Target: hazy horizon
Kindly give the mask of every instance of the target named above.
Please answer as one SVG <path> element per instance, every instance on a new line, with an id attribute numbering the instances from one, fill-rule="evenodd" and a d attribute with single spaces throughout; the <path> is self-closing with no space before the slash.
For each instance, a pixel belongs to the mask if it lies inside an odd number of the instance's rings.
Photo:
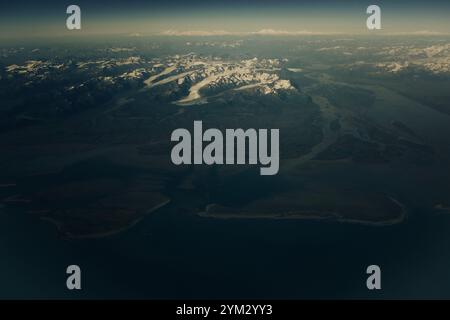
<path id="1" fill-rule="evenodd" d="M 327 34 L 369 34 L 365 24 L 367 18 L 366 9 L 373 2 L 361 1 L 347 1 L 343 4 L 325 0 L 318 3 L 312 1 L 275 1 L 271 0 L 259 1 L 208 1 L 198 0 L 187 3 L 179 1 L 145 1 L 141 0 L 121 1 L 98 1 L 94 3 L 83 0 L 75 2 L 40 1 L 39 3 L 27 4 L 22 0 L 11 3 L 0 2 L 0 37 L 5 38 L 70 36 L 75 35 L 117 35 L 121 34 L 166 35 L 238 35 L 265 34 L 278 35 Z M 402 1 L 395 2 L 377 1 L 382 11 L 382 29 L 375 32 L 382 34 L 412 33 L 429 34 L 450 33 L 448 18 L 450 3 L 442 1 L 430 1 L 425 4 L 417 1 Z M 82 30 L 68 31 L 65 27 L 66 9 L 69 4 L 76 4 L 80 6 L 82 15 Z"/>

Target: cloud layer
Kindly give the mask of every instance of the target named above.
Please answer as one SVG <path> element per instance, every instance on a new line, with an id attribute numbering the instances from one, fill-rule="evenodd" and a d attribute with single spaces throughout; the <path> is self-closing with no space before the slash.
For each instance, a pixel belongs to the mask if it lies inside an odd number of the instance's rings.
<path id="1" fill-rule="evenodd" d="M 206 31 L 202 30 L 176 31 L 178 30 L 167 30 L 160 33 L 161 35 L 172 36 L 218 36 L 237 35 L 241 36 L 250 35 L 262 35 L 285 36 L 307 35 L 336 34 L 340 34 L 337 32 L 315 32 L 303 30 L 299 31 L 276 30 L 272 29 L 263 29 L 258 31 L 236 32 L 221 30 Z"/>

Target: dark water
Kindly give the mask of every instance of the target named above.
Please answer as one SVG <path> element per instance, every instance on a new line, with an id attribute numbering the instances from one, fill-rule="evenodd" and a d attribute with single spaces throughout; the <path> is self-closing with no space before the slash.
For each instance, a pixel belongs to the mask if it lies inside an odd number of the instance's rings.
<path id="1" fill-rule="evenodd" d="M 438 215 L 418 210 L 410 213 L 410 218 L 402 224 L 386 227 L 373 227 L 325 222 L 296 221 L 218 220 L 175 214 L 167 207 L 126 232 L 113 238 L 84 241 L 69 241 L 60 239 L 54 227 L 19 212 L 0 212 L 0 298 L 450 298 L 450 215 Z M 71 264 L 78 264 L 82 269 L 82 292 L 70 292 L 65 289 L 65 268 Z M 372 263 L 380 265 L 382 272 L 382 291 L 367 291 L 365 268 Z"/>

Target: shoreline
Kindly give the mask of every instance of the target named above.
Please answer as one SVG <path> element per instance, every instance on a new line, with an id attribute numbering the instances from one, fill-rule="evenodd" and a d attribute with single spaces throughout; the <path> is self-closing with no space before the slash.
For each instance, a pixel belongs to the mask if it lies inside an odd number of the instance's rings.
<path id="1" fill-rule="evenodd" d="M 69 240 L 74 240 L 97 239 L 104 238 L 116 235 L 126 231 L 130 229 L 139 223 L 143 219 L 148 215 L 163 207 L 172 201 L 169 199 L 152 208 L 141 216 L 135 219 L 125 226 L 120 228 L 110 230 L 110 231 L 101 232 L 86 234 L 75 234 L 64 230 L 64 224 L 56 219 L 49 217 L 40 217 L 41 220 L 48 222 L 52 224 L 56 227 L 58 232 L 65 238 Z"/>
<path id="2" fill-rule="evenodd" d="M 407 210 L 404 204 L 392 197 L 387 197 L 401 209 L 399 216 L 389 219 L 378 221 L 362 220 L 350 218 L 346 218 L 337 212 L 304 211 L 300 211 L 284 212 L 267 214 L 237 213 L 219 214 L 221 213 L 207 213 L 211 208 L 217 204 L 212 203 L 207 205 L 204 211 L 197 213 L 197 216 L 204 218 L 221 219 L 225 220 L 234 219 L 261 219 L 284 220 L 296 220 L 327 221 L 343 223 L 356 224 L 371 226 L 390 226 L 404 222 L 408 217 Z"/>

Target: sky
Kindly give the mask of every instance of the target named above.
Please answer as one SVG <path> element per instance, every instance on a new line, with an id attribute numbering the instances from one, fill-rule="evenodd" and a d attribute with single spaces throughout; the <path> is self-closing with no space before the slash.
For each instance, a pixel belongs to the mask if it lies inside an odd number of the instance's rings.
<path id="1" fill-rule="evenodd" d="M 303 0 L 221 0 L 217 1 L 211 0 L 129 0 L 125 1 L 113 0 L 76 0 L 68 1 L 46 0 L 29 1 L 21 0 L 8 1 L 0 0 L 0 37 L 14 38 L 27 37 L 52 37 L 78 35 L 127 34 L 163 34 L 167 35 L 196 34 L 204 35 L 213 34 L 269 33 L 276 34 L 329 33 L 347 33 L 356 34 L 368 32 L 365 23 L 367 18 L 366 9 L 371 3 L 381 6 L 382 22 L 382 32 L 389 33 L 450 33 L 450 1 L 446 0 L 419 1 L 415 0 L 366 1 L 346 0 Z M 82 17 L 82 30 L 68 31 L 65 22 L 67 17 L 66 8 L 72 4 L 80 5 Z"/>

